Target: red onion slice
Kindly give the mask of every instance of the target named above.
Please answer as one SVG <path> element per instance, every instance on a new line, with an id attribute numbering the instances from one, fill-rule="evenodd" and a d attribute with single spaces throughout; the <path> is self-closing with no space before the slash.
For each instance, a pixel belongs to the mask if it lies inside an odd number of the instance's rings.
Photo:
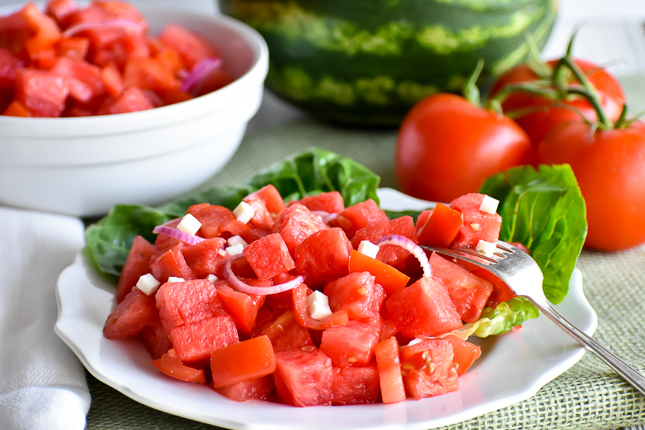
<path id="1" fill-rule="evenodd" d="M 63 32 L 63 37 L 68 38 L 82 31 L 96 29 L 122 29 L 127 32 L 128 31 L 140 32 L 144 30 L 141 24 L 133 21 L 122 19 L 114 19 L 116 20 L 111 20 L 91 22 L 82 22 L 70 27 Z"/>
<path id="2" fill-rule="evenodd" d="M 255 295 L 269 295 L 276 294 L 293 289 L 301 284 L 304 280 L 304 276 L 299 276 L 288 282 L 267 287 L 260 287 L 248 285 L 239 279 L 233 272 L 232 267 L 232 263 L 238 259 L 245 257 L 241 254 L 229 258 L 223 270 L 224 277 L 233 287 L 245 293 Z"/>
<path id="3" fill-rule="evenodd" d="M 197 63 L 186 75 L 180 86 L 180 90 L 184 92 L 189 92 L 195 85 L 212 71 L 220 67 L 223 61 L 219 58 L 205 58 Z"/>
<path id="4" fill-rule="evenodd" d="M 381 238 L 374 243 L 379 246 L 388 244 L 399 246 L 413 254 L 419 262 L 423 270 L 423 276 L 428 277 L 432 276 L 432 270 L 425 252 L 421 247 L 405 236 L 397 235 L 389 235 Z"/>
<path id="5" fill-rule="evenodd" d="M 153 230 L 153 233 L 158 234 L 160 233 L 168 235 L 184 242 L 190 245 L 193 245 L 203 241 L 205 239 L 201 237 L 187 233 L 181 231 L 176 228 L 165 225 L 156 226 Z"/>

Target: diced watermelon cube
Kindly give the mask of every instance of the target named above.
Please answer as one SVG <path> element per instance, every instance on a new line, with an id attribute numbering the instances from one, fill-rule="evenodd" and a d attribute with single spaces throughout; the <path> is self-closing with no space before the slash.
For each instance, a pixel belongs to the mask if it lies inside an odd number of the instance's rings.
<path id="1" fill-rule="evenodd" d="M 65 102 L 69 94 L 69 88 L 67 80 L 65 77 L 54 75 L 48 71 L 28 69 L 18 69 L 15 74 L 15 85 L 14 96 L 22 105 L 26 107 L 32 116 L 39 117 L 60 117 L 65 108 Z"/>
<path id="2" fill-rule="evenodd" d="M 155 297 L 147 295 L 137 288 L 131 291 L 116 307 L 107 318 L 103 330 L 104 336 L 109 339 L 122 339 L 135 336 L 141 332 L 145 327 L 154 323 L 157 314 L 157 310 L 155 306 Z"/>
<path id="3" fill-rule="evenodd" d="M 328 296 L 330 308 L 334 311 L 343 309 L 348 311 L 350 319 L 377 326 L 381 325 L 381 318 L 380 314 L 382 305 L 385 299 L 385 291 L 381 285 L 375 282 L 375 277 L 368 272 L 354 272 L 330 282 L 324 286 L 324 293 Z"/>
<path id="4" fill-rule="evenodd" d="M 498 240 L 502 221 L 500 214 L 491 214 L 478 210 L 484 198 L 484 194 L 473 193 L 469 193 L 454 200 L 450 203 L 450 207 L 462 213 L 463 217 L 463 224 L 460 228 L 455 239 L 450 246 L 454 248 L 475 248 L 480 239 L 487 242 L 494 243 Z"/>
<path id="5" fill-rule="evenodd" d="M 331 358 L 334 367 L 363 366 L 368 364 L 374 357 L 374 350 L 379 340 L 379 328 L 363 323 L 356 321 L 349 321 L 346 325 L 328 328 L 323 331 L 320 349 L 324 353 Z"/>
<path id="6" fill-rule="evenodd" d="M 452 344 L 454 356 L 453 360 L 453 364 L 458 376 L 464 374 L 481 355 L 481 347 L 461 339 L 452 335 L 450 335 L 443 338 Z"/>
<path id="7" fill-rule="evenodd" d="M 338 228 L 327 228 L 318 231 L 305 239 L 295 250 L 295 260 L 297 272 L 305 277 L 305 281 L 307 285 L 314 289 L 321 288 L 327 283 L 332 281 L 349 273 L 349 257 L 353 247 L 342 229 Z"/>
<path id="8" fill-rule="evenodd" d="M 406 391 L 412 398 L 417 399 L 439 395 L 458 390 L 459 386 L 458 377 L 453 365 L 453 348 L 449 341 L 440 339 L 425 340 L 402 347 L 400 352 L 402 373 Z"/>
<path id="9" fill-rule="evenodd" d="M 14 85 L 16 70 L 24 65 L 23 61 L 7 49 L 0 47 L 0 89 L 12 89 Z"/>
<path id="10" fill-rule="evenodd" d="M 127 113 L 141 111 L 151 109 L 155 107 L 151 101 L 141 89 L 136 87 L 132 87 L 125 90 L 113 101 L 100 109 L 97 113 L 98 115 L 111 114 Z"/>
<path id="11" fill-rule="evenodd" d="M 347 208 L 339 214 L 335 221 L 336 224 L 344 230 L 349 239 L 353 238 L 357 231 L 362 228 L 377 224 L 383 223 L 389 221 L 389 218 L 385 212 L 379 208 L 376 202 L 372 199 L 368 199 Z"/>
<path id="12" fill-rule="evenodd" d="M 329 227 L 323 222 L 321 217 L 314 214 L 303 205 L 297 203 L 291 205 L 279 214 L 274 225 L 273 231 L 279 233 L 283 238 L 290 252 L 293 254 L 295 250 L 306 238 L 319 231 Z"/>
<path id="13" fill-rule="evenodd" d="M 164 327 L 167 332 L 176 327 L 197 322 L 203 319 L 212 317 L 226 313 L 218 296 L 216 288 L 210 281 L 203 279 L 180 282 L 176 282 L 166 283 L 160 286 L 155 296 L 156 300 L 156 306 L 159 310 L 159 314 Z"/>
<path id="14" fill-rule="evenodd" d="M 257 240 L 249 244 L 243 251 L 244 255 L 248 261 L 258 278 L 262 280 L 268 280 L 280 274 L 291 271 L 295 268 L 295 263 L 284 240 L 279 233 L 274 233 Z"/>
<path id="15" fill-rule="evenodd" d="M 172 348 L 172 344 L 166 331 L 157 313 L 154 323 L 145 327 L 139 334 L 138 337 L 152 358 L 152 359 L 156 359 L 160 358 Z"/>
<path id="16" fill-rule="evenodd" d="M 364 240 L 374 242 L 380 238 L 391 235 L 398 235 L 406 237 L 416 243 L 418 242 L 414 220 L 411 216 L 406 215 L 401 217 L 371 225 L 360 229 L 355 234 L 351 241 L 354 249 L 358 249 L 360 242 Z M 411 253 L 400 247 L 395 245 L 382 245 L 377 255 L 377 260 L 384 262 L 400 270 L 405 270 L 407 260 L 411 257 Z"/>
<path id="17" fill-rule="evenodd" d="M 237 235 L 244 236 L 249 230 L 249 226 L 237 220 L 235 216 L 231 210 L 225 207 L 216 205 L 212 205 L 205 203 L 194 205 L 189 207 L 187 213 L 191 214 L 200 221 L 202 225 L 199 231 L 200 235 L 206 238 L 221 236 L 226 237 Z"/>
<path id="18" fill-rule="evenodd" d="M 179 24 L 171 23 L 164 28 L 159 36 L 160 41 L 168 46 L 173 48 L 178 51 L 185 65 L 188 70 L 192 69 L 196 63 L 203 59 L 210 58 L 218 58 L 219 54 L 216 48 L 204 38 L 198 34 L 187 29 Z"/>
<path id="19" fill-rule="evenodd" d="M 415 338 L 419 336 L 436 336 L 459 328 L 463 325 L 461 319 L 452 301 L 446 288 L 441 281 L 430 277 L 423 277 L 416 282 L 391 296 L 386 300 L 385 305 L 398 330 L 408 338 Z"/>
<path id="20" fill-rule="evenodd" d="M 149 267 L 152 255 L 154 251 L 154 246 L 143 237 L 137 234 L 134 239 L 122 270 L 117 284 L 115 296 L 117 303 L 120 303 L 125 297 L 136 285 L 140 277 L 150 272 Z"/>
<path id="21" fill-rule="evenodd" d="M 278 396 L 283 403 L 298 407 L 330 405 L 332 400 L 333 370 L 331 359 L 322 352 L 313 347 L 309 350 L 295 349 L 276 353 L 276 371 L 274 375 L 276 388 Z"/>
<path id="22" fill-rule="evenodd" d="M 68 78 L 68 83 L 70 90 L 70 96 L 80 101 L 86 102 L 103 93 L 103 83 L 100 76 L 101 72 L 100 68 L 83 60 L 61 57 L 56 60 L 51 71 L 54 74 Z"/>
<path id="23" fill-rule="evenodd" d="M 332 389 L 333 394 L 332 401 L 332 405 L 364 404 L 377 403 L 380 394 L 379 375 L 375 363 L 362 367 L 354 367 L 334 368 L 334 373 Z"/>
<path id="24" fill-rule="evenodd" d="M 253 226 L 272 231 L 276 216 L 284 210 L 286 206 L 283 199 L 274 185 L 270 184 L 261 188 L 257 191 L 246 196 L 243 201 L 251 205 L 255 212 L 250 222 Z"/>
<path id="25" fill-rule="evenodd" d="M 462 320 L 467 323 L 471 323 L 478 320 L 493 290 L 493 285 L 489 282 L 474 275 L 464 268 L 459 265 L 448 260 L 433 252 L 429 260 L 432 270 L 434 276 L 441 280 L 446 287 L 451 298 Z"/>
<path id="26" fill-rule="evenodd" d="M 235 401 L 240 402 L 251 400 L 262 400 L 266 401 L 270 400 L 273 391 L 275 386 L 273 375 L 267 375 L 267 376 L 237 383 L 218 388 L 214 388 L 217 392 Z"/>
<path id="27" fill-rule="evenodd" d="M 174 328 L 170 332 L 170 338 L 179 358 L 184 362 L 190 363 L 207 364 L 213 350 L 230 345 L 239 341 L 238 333 L 233 319 L 227 314 L 221 314 L 216 316 L 203 319 L 196 322 L 179 326 Z"/>
<path id="28" fill-rule="evenodd" d="M 316 195 L 302 197 L 298 202 L 304 205 L 312 211 L 319 211 L 326 212 L 330 214 L 335 213 L 340 213 L 345 209 L 344 200 L 339 191 L 330 191 L 328 192 L 323 192 Z"/>

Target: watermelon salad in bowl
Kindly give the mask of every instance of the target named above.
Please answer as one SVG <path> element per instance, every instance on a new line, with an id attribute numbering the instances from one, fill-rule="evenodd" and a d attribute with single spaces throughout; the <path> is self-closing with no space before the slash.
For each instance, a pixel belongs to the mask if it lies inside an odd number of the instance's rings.
<path id="1" fill-rule="evenodd" d="M 509 69 L 526 58 L 529 51 L 527 35 L 531 35 L 538 47 L 542 47 L 550 34 L 558 9 L 558 0 L 524 0 L 510 1 L 488 0 L 460 1 L 430 0 L 330 0 L 318 2 L 305 0 L 219 0 L 220 11 L 254 26 L 264 37 L 270 50 L 270 67 L 266 85 L 271 91 L 289 102 L 318 117 L 345 124 L 380 126 L 396 126 L 415 103 L 429 95 L 442 92 L 460 92 L 481 58 L 485 63 L 480 82 L 485 82 Z"/>
<path id="2" fill-rule="evenodd" d="M 72 0 L 52 0 L 41 6 L 31 3 L 0 7 L 0 153 L 0 182 L 12 185 L 0 189 L 0 204 L 80 216 L 102 216 L 117 203 L 157 204 L 180 195 L 202 183 L 222 168 L 237 150 L 249 122 L 260 106 L 268 64 L 268 49 L 259 33 L 244 23 L 221 15 L 211 16 L 150 4 L 137 7 L 122 1 L 76 2 Z"/>
<path id="3" fill-rule="evenodd" d="M 118 205 L 86 230 L 87 245 L 81 262 L 64 271 L 58 282 L 59 318 L 55 329 L 96 376 L 134 398 L 161 409 L 217 425 L 268 428 L 276 423 L 274 406 L 334 406 L 328 418 L 343 428 L 372 428 L 375 422 L 385 423 L 382 409 L 361 409 L 364 419 L 350 413 L 352 407 L 404 404 L 403 415 L 390 418 L 412 428 L 449 423 L 502 407 L 531 394 L 582 357 L 566 336 L 565 346 L 556 327 L 542 326 L 536 309 L 490 274 L 423 251 L 418 244 L 474 248 L 502 239 L 524 244 L 543 270 L 545 292 L 553 303 L 562 303 L 571 283 L 578 304 L 572 306 L 587 331 L 594 331 L 595 321 L 573 273 L 586 234 L 584 202 L 569 166 L 518 167 L 489 179 L 479 191 L 445 204 L 418 201 L 414 211 L 386 211 L 379 206 L 379 177 L 354 161 L 314 147 L 276 163 L 255 175 L 247 184 L 201 190 L 157 206 Z M 546 345 L 531 356 L 532 369 L 517 367 L 522 386 L 515 389 L 502 382 L 503 394 L 482 395 L 477 380 L 511 380 L 516 368 L 502 369 L 495 365 L 518 358 L 508 350 L 526 351 L 527 345 L 552 330 L 557 358 L 543 359 L 554 351 Z M 190 405 L 171 404 L 149 390 L 162 384 L 193 399 Z M 317 413 L 294 412 L 288 426 L 322 428 Z M 452 398 L 437 409 L 412 402 Z M 255 412 L 237 416 L 244 403 Z M 81 334 L 75 328 L 79 318 L 87 322 Z M 524 330 L 528 326 L 527 337 L 508 337 Z M 352 421 L 343 421 L 347 410 Z M 461 386 L 469 391 L 459 396 Z"/>

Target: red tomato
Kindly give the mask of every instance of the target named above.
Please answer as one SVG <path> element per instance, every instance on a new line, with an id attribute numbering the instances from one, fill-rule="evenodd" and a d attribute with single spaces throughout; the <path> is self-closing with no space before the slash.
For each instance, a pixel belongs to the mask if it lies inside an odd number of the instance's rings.
<path id="1" fill-rule="evenodd" d="M 397 178 L 401 191 L 414 197 L 443 202 L 448 202 L 461 195 L 478 190 L 486 178 L 516 165 L 528 164 L 531 160 L 531 143 L 523 130 L 509 118 L 492 111 L 475 106 L 462 97 L 450 94 L 438 94 L 426 98 L 416 104 L 403 120 L 397 139 L 395 164 Z"/>
<path id="2" fill-rule="evenodd" d="M 543 139 L 548 131 L 556 125 L 567 121 L 582 121 L 581 115 L 572 109 L 552 106 L 557 102 L 578 109 L 582 115 L 592 122 L 596 120 L 596 112 L 587 100 L 581 97 L 563 100 L 552 100 L 540 95 L 517 91 L 510 94 L 502 103 L 503 110 L 506 114 L 520 109 L 537 108 L 530 113 L 520 116 L 514 119 L 527 133 L 534 145 L 538 145 Z M 605 112 L 611 121 L 615 121 L 620 115 L 625 98 L 621 85 L 611 74 L 602 67 L 591 62 L 579 59 L 573 60 L 587 76 L 598 92 Z M 538 80 L 538 76 L 525 64 L 521 64 L 510 70 L 498 78 L 492 87 L 491 94 L 495 94 L 508 85 Z M 553 67 L 558 63 L 558 59 L 547 62 L 548 66 Z M 577 80 L 572 79 L 568 82 L 578 84 Z"/>
<path id="3" fill-rule="evenodd" d="M 623 250 L 640 244 L 645 243 L 645 123 L 638 121 L 624 129 L 597 130 L 594 134 L 588 124 L 579 122 L 568 123 L 557 127 L 550 132 L 539 146 L 540 162 L 550 164 L 569 163 L 573 169 L 587 206 L 588 234 L 585 245 L 591 248 L 607 251 Z"/>

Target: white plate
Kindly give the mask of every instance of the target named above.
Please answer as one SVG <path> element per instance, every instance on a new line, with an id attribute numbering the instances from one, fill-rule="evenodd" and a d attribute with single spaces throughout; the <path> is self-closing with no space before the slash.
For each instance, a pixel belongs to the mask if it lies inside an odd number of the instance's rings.
<path id="1" fill-rule="evenodd" d="M 102 327 L 113 306 L 113 287 L 97 277 L 80 253 L 75 262 L 61 273 L 57 287 L 59 314 L 54 330 L 96 378 L 135 400 L 158 410 L 210 424 L 230 428 L 265 429 L 428 429 L 460 422 L 507 406 L 531 397 L 544 385 L 571 367 L 582 357 L 584 349 L 543 316 L 525 323 L 520 331 L 481 341 L 483 356 L 460 380 L 461 389 L 457 392 L 418 401 L 412 400 L 386 405 L 380 404 L 347 406 L 299 408 L 259 401 L 239 403 L 223 397 L 206 386 L 176 381 L 161 374 L 151 365 L 148 353 L 137 341 L 109 341 L 102 336 Z M 571 280 L 569 294 L 557 309 L 587 334 L 592 335 L 597 325 L 596 314 L 583 295 L 581 274 L 577 269 Z M 396 210 L 425 208 L 428 204 L 388 189 L 380 189 L 382 208 Z"/>

